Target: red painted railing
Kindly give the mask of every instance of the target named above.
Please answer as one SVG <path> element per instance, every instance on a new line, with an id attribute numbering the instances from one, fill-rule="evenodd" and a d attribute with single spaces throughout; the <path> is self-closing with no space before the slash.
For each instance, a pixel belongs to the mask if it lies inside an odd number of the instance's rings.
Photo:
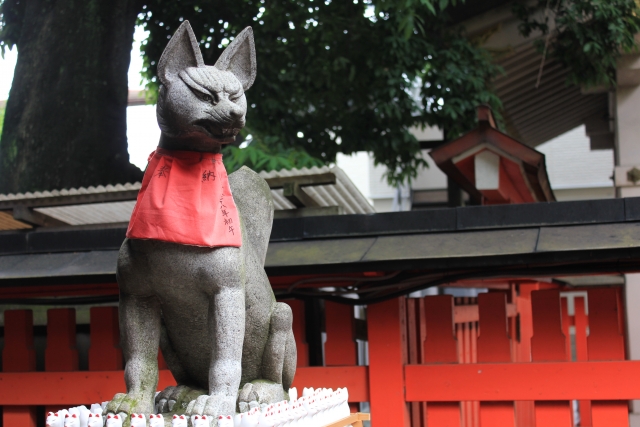
<path id="1" fill-rule="evenodd" d="M 620 289 L 606 288 L 567 292 L 551 289 L 541 290 L 539 284 L 519 285 L 519 292 L 491 292 L 480 295 L 477 299 L 457 299 L 441 296 L 406 301 L 409 365 L 405 366 L 405 398 L 409 405 L 409 415 L 412 426 L 574 426 L 572 400 L 579 400 L 580 426 L 628 426 L 627 400 L 640 396 L 640 390 L 634 385 L 640 378 L 640 362 L 625 361 Z M 376 404 L 372 401 L 373 420 L 379 419 Z M 575 343 L 575 353 L 572 358 L 571 334 Z M 585 310 L 587 296 L 589 315 Z M 399 404 L 395 414 L 402 413 Z"/>
<path id="2" fill-rule="evenodd" d="M 544 284 L 522 283 L 506 291 L 492 291 L 475 298 L 454 298 L 444 295 L 421 298 L 401 298 L 367 307 L 367 322 L 369 366 L 358 366 L 353 308 L 329 302 L 325 302 L 326 336 L 323 367 L 309 367 L 309 355 L 305 337 L 304 306 L 301 301 L 289 301 L 294 313 L 294 331 L 298 347 L 298 368 L 294 386 L 348 387 L 351 402 L 370 402 L 373 426 L 443 427 L 510 426 L 527 427 L 574 426 L 572 400 L 578 400 L 582 426 L 628 426 L 627 400 L 640 398 L 640 362 L 625 361 L 622 300 L 620 288 L 597 288 L 564 292 Z M 103 401 L 124 390 L 116 307 L 93 307 L 91 311 L 88 371 L 79 371 L 75 312 L 70 309 L 52 309 L 48 313 L 44 372 L 36 372 L 32 314 L 29 310 L 5 311 L 0 397 L 4 427 L 35 427 L 35 406 L 66 407 Z M 160 388 L 173 384 L 173 379 L 160 355 Z M 576 346 L 569 345 L 572 336 Z"/>

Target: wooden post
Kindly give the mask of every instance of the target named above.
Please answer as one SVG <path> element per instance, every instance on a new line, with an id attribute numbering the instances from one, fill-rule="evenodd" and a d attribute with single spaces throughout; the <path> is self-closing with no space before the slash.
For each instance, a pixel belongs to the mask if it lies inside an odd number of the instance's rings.
<path id="1" fill-rule="evenodd" d="M 100 371 L 119 370 L 123 369 L 123 362 L 122 351 L 119 344 L 119 332 L 118 311 L 118 307 L 94 307 L 90 309 L 90 338 L 91 342 L 89 350 L 89 370 L 94 371 Z"/>
<path id="2" fill-rule="evenodd" d="M 558 290 L 539 290 L 532 293 L 533 336 L 531 340 L 532 360 L 536 362 L 567 361 L 568 357 L 566 353 L 566 338 L 562 331 L 560 296 Z M 573 425 L 571 402 L 567 401 L 535 401 L 535 411 L 536 427 L 569 427 Z"/>
<path id="3" fill-rule="evenodd" d="M 428 364 L 435 363 L 458 363 L 458 357 L 457 342 L 454 335 L 453 298 L 448 295 L 424 297 L 424 308 L 426 328 L 426 336 L 423 353 L 424 357 L 424 363 Z M 461 422 L 460 402 L 428 402 L 426 406 L 427 411 L 427 426 L 432 427 L 455 427 L 460 426 Z"/>
<path id="4" fill-rule="evenodd" d="M 624 338 L 621 330 L 617 289 L 613 288 L 602 288 L 588 290 L 589 322 L 589 334 L 587 342 L 589 361 L 625 360 Z M 628 401 L 591 401 L 592 427 L 621 426 L 629 426 L 628 407 Z"/>
<path id="5" fill-rule="evenodd" d="M 410 422 L 407 405 L 404 396 L 404 366 L 406 362 L 406 325 L 405 298 L 401 297 L 384 302 L 370 305 L 367 312 L 369 348 L 369 378 L 371 413 L 374 426 L 379 427 L 393 426 L 398 427 L 408 427 Z"/>
<path id="6" fill-rule="evenodd" d="M 480 332 L 477 345 L 477 357 L 478 363 L 508 363 L 512 361 L 510 340 L 508 336 L 507 321 L 507 307 L 506 294 L 499 292 L 493 293 L 483 293 L 478 296 L 479 316 L 479 328 Z M 498 426 L 505 427 L 515 427 L 514 402 L 480 402 L 480 427 Z"/>
<path id="7" fill-rule="evenodd" d="M 36 358 L 33 339 L 33 318 L 31 310 L 8 310 L 4 312 L 4 331 L 5 329 L 3 356 L 3 372 L 22 372 L 35 371 L 36 367 Z M 36 427 L 36 418 L 35 407 L 27 406 L 4 406 L 2 414 L 3 416 L 3 427 Z"/>

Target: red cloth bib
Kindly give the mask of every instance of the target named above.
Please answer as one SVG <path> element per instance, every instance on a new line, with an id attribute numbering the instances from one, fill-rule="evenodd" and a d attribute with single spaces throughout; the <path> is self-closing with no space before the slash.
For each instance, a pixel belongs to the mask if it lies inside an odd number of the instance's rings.
<path id="1" fill-rule="evenodd" d="M 238 213 L 231 192 L 226 171 L 220 154 L 167 150 L 158 147 L 149 157 L 149 161 L 126 234 L 126 238 L 151 239 L 204 247 L 241 246 L 241 231 Z"/>

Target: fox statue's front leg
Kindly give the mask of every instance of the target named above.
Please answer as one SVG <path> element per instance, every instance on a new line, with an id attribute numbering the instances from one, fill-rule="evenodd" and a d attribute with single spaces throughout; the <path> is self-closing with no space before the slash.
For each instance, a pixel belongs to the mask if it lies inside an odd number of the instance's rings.
<path id="1" fill-rule="evenodd" d="M 159 301 L 152 295 L 147 296 L 131 294 L 121 289 L 120 296 L 119 310 L 121 341 L 126 362 L 125 371 L 126 394 L 119 394 L 106 406 L 106 412 L 115 414 L 122 413 L 129 415 L 133 413 L 149 414 L 154 413 L 154 396 L 158 381 L 158 366 L 157 362 L 161 325 L 161 311 Z"/>
<path id="2" fill-rule="evenodd" d="M 200 396 L 187 409 L 188 415 L 208 415 L 216 419 L 221 415 L 234 415 L 242 369 L 242 361 L 243 339 L 245 332 L 245 300 L 243 270 L 241 263 L 241 250 L 237 248 L 223 248 L 216 250 L 222 261 L 219 265 L 232 266 L 231 268 L 222 268 L 211 272 L 216 278 L 214 291 L 209 302 L 208 323 L 210 336 L 202 338 L 210 340 L 211 354 L 208 379 L 209 389 L 209 394 Z M 217 268 L 214 264 L 212 271 Z"/>

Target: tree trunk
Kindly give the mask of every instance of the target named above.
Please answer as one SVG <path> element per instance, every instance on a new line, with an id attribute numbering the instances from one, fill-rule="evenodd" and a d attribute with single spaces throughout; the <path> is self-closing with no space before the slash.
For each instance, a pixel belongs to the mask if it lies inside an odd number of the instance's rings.
<path id="1" fill-rule="evenodd" d="M 127 76 L 136 17 L 139 5 L 137 0 L 23 0 L 16 2 L 22 9 L 21 26 L 17 40 L 18 58 L 13 81 L 7 105 L 3 132 L 0 142 L 0 193 L 49 190 L 83 186 L 123 183 L 140 180 L 143 172 L 129 163 L 126 134 Z"/>

